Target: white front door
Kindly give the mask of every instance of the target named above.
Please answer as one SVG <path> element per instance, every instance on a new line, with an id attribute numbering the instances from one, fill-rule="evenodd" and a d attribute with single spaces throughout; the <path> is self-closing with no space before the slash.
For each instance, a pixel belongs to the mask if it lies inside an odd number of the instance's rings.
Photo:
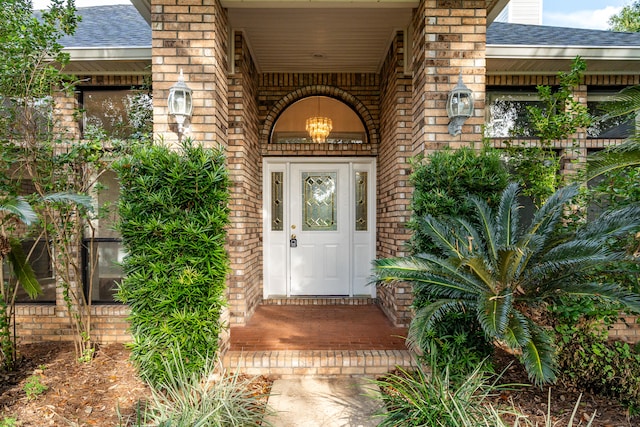
<path id="1" fill-rule="evenodd" d="M 291 166 L 290 185 L 290 228 L 291 234 L 290 239 L 290 295 L 349 295 L 350 271 L 349 235 L 351 231 L 349 225 L 349 204 L 348 165 L 318 164 L 295 164 Z"/>
<path id="2" fill-rule="evenodd" d="M 373 159 L 264 159 L 264 297 L 305 296 L 375 296 L 375 286 L 368 286 L 371 264 L 375 256 L 375 163 Z"/>

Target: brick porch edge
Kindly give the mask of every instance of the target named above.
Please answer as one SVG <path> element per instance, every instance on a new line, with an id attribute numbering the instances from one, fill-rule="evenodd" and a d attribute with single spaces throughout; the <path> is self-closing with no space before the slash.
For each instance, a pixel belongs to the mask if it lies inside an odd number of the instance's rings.
<path id="1" fill-rule="evenodd" d="M 302 376 L 373 376 L 389 372 L 398 367 L 409 368 L 417 365 L 411 353 L 406 350 L 351 350 L 347 351 L 331 350 L 280 350 L 278 351 L 257 351 L 253 352 L 229 351 L 223 358 L 223 364 L 225 368 L 250 375 L 264 375 L 275 378 L 284 378 Z"/>

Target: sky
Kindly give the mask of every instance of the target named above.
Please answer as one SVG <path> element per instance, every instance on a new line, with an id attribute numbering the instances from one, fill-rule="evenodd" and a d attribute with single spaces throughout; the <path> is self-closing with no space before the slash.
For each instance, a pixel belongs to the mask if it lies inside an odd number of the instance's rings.
<path id="1" fill-rule="evenodd" d="M 543 0 L 543 25 L 580 28 L 601 29 L 608 29 L 608 19 L 613 15 L 619 12 L 624 6 L 632 3 L 632 0 Z"/>
<path id="2" fill-rule="evenodd" d="M 626 5 L 632 3 L 632 0 L 542 0 L 543 4 L 543 25 L 568 27 L 598 29 L 608 29 L 608 20 L 612 15 L 617 13 Z M 129 0 L 76 0 L 76 7 L 83 7 L 110 4 L 130 4 Z M 48 0 L 33 0 L 34 8 L 39 9 L 45 8 L 48 4 Z"/>

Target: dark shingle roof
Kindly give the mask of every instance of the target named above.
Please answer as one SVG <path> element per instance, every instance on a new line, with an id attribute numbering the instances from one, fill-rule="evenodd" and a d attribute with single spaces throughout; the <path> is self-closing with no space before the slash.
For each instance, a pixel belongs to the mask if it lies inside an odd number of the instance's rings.
<path id="1" fill-rule="evenodd" d="M 74 35 L 61 38 L 61 44 L 67 48 L 80 47 L 84 48 L 101 47 L 151 47 L 151 28 L 138 12 L 133 5 L 112 5 L 110 6 L 101 6 L 78 8 L 78 13 L 82 18 Z"/>
<path id="2" fill-rule="evenodd" d="M 112 5 L 78 8 L 78 13 L 83 17 L 74 36 L 62 38 L 61 44 L 67 48 L 80 47 L 88 48 L 97 47 L 151 47 L 151 31 L 150 27 L 133 5 Z M 626 33 L 596 30 L 517 24 L 498 22 L 493 22 L 487 30 L 487 45 L 494 45 L 565 46 L 598 47 L 611 47 L 640 46 L 640 33 Z"/>
<path id="3" fill-rule="evenodd" d="M 487 30 L 487 45 L 518 45 L 541 46 L 569 46 L 592 47 L 623 47 L 640 46 L 640 33 L 611 32 L 611 31 L 530 25 L 497 22 L 493 22 Z"/>

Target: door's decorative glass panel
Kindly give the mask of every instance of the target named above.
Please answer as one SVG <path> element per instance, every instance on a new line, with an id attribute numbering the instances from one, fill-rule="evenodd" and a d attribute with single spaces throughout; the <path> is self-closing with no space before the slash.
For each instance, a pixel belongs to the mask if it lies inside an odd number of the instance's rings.
<path id="1" fill-rule="evenodd" d="M 333 172 L 314 173 L 305 171 L 302 175 L 302 197 L 303 201 L 302 208 L 303 222 L 302 226 L 304 231 L 333 231 L 337 230 L 337 206 L 336 193 L 337 174 Z"/>
<path id="2" fill-rule="evenodd" d="M 284 209 L 283 186 L 283 172 L 272 172 L 271 177 L 271 228 L 272 231 L 283 231 L 284 215 L 283 216 Z"/>
<path id="3" fill-rule="evenodd" d="M 356 231 L 367 231 L 368 219 L 367 183 L 368 179 L 367 172 L 361 171 L 355 171 L 355 227 Z"/>

